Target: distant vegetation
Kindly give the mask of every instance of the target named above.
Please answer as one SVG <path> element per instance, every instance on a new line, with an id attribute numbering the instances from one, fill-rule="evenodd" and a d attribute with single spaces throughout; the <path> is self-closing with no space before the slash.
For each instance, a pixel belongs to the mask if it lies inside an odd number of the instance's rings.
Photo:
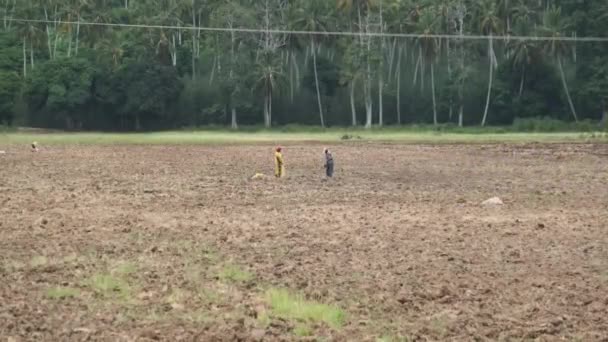
<path id="1" fill-rule="evenodd" d="M 566 37 L 603 36 L 608 30 L 608 1 L 550 0 L 533 1 L 513 0 L 230 0 L 48 0 L 22 1 L 4 0 L 0 7 L 0 125 L 107 131 L 175 130 L 183 127 L 261 125 L 265 127 L 289 125 L 346 126 L 355 125 L 367 127 L 400 124 L 423 124 L 463 126 L 511 126 L 516 131 L 539 131 L 588 130 L 606 119 L 608 92 L 608 43 L 507 39 L 503 36 Z M 345 31 L 363 34 L 350 36 L 278 34 L 265 29 L 308 31 Z M 203 31 L 188 27 L 255 28 L 262 33 Z M 88 25 L 92 23 L 114 24 L 161 25 L 184 28 L 131 28 Z M 371 37 L 364 35 L 382 33 L 419 33 L 418 38 Z M 482 35 L 485 39 L 472 40 L 460 39 L 459 35 Z M 437 39 L 433 34 L 454 35 L 454 39 Z M 45 20 L 49 22 L 22 22 L 23 18 Z M 572 126 L 563 122 L 583 122 Z M 534 117 L 548 117 L 541 122 Z"/>

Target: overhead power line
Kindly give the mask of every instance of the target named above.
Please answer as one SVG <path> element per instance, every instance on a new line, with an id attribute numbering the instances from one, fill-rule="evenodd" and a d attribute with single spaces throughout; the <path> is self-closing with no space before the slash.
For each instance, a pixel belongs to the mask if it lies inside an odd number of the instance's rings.
<path id="1" fill-rule="evenodd" d="M 567 36 L 536 36 L 502 35 L 491 36 L 483 35 L 460 35 L 438 34 L 395 33 L 379 32 L 326 31 L 312 31 L 272 29 L 236 28 L 193 26 L 156 25 L 144 24 L 109 23 L 82 21 L 70 21 L 38 19 L 6 18 L 7 21 L 27 23 L 61 24 L 72 25 L 113 27 L 130 28 L 141 28 L 166 29 L 217 32 L 262 33 L 302 35 L 334 36 L 377 37 L 406 38 L 425 38 L 448 39 L 483 40 L 491 39 L 496 40 L 549 41 L 588 42 L 608 42 L 608 37 L 589 37 Z"/>

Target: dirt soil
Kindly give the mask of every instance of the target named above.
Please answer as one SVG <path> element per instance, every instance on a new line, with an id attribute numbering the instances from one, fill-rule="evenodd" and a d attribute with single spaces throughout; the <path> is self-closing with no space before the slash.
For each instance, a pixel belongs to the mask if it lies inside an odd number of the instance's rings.
<path id="1" fill-rule="evenodd" d="M 432 146 L 359 143 L 331 146 L 336 163 L 336 178 L 328 181 L 323 176 L 322 145 L 288 145 L 284 151 L 288 178 L 273 179 L 272 146 L 42 146 L 40 153 L 31 153 L 26 146 L 1 146 L 7 153 L 0 156 L 0 341 L 250 341 L 263 340 L 392 341 L 553 340 L 608 341 L 608 145 L 544 145 Z M 323 323 L 299 322 L 274 314 L 264 295 L 269 288 L 285 288 L 312 301 L 340 306 L 347 316 L 343 326 L 332 328 Z M 505 204 L 485 207 L 479 203 L 497 195 Z M 294 332 L 297 325 L 311 323 L 311 336 Z M 251 180 L 255 173 L 269 176 Z"/>

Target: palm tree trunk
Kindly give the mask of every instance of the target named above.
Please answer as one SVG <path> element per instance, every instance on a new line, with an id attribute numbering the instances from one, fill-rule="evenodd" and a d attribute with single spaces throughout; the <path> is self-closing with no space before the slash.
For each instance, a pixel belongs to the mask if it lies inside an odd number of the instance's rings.
<path id="1" fill-rule="evenodd" d="M 271 127 L 272 123 L 272 83 L 270 83 L 270 87 L 268 91 L 269 95 L 268 104 L 268 127 Z"/>
<path id="2" fill-rule="evenodd" d="M 351 123 L 353 127 L 357 126 L 357 119 L 355 101 L 355 89 L 356 81 L 354 78 L 351 82 L 350 87 L 350 99 L 351 113 L 352 119 Z"/>
<path id="3" fill-rule="evenodd" d="M 57 49 L 58 45 L 59 35 L 56 29 L 56 27 L 54 31 L 55 33 L 54 44 L 53 49 L 53 53 L 52 54 L 54 60 L 56 57 Z"/>
<path id="4" fill-rule="evenodd" d="M 371 96 L 371 79 L 367 79 L 369 80 L 366 80 L 365 90 L 365 94 L 366 116 L 366 121 L 365 128 L 368 129 L 372 127 L 372 112 L 373 108 Z"/>
<path id="5" fill-rule="evenodd" d="M 447 61 L 448 81 L 451 85 L 452 77 L 451 54 L 450 51 L 450 39 L 447 39 L 446 41 Z M 453 100 L 452 91 L 450 91 L 449 94 L 449 114 L 448 116 L 450 121 L 451 121 L 453 114 Z"/>
<path id="6" fill-rule="evenodd" d="M 521 78 L 520 83 L 518 96 L 520 99 L 523 93 L 524 86 L 525 80 L 525 64 L 522 68 L 521 74 Z"/>
<path id="7" fill-rule="evenodd" d="M 51 40 L 51 35 L 49 25 L 48 23 L 45 26 L 46 30 L 47 40 L 47 44 L 49 55 L 49 59 L 53 59 L 53 54 Z M 46 6 L 44 7 L 45 19 L 47 22 L 49 21 L 48 12 Z"/>
<path id="8" fill-rule="evenodd" d="M 27 62 L 26 43 L 26 39 L 27 38 L 23 37 L 23 75 L 25 79 L 27 76 Z"/>
<path id="9" fill-rule="evenodd" d="M 320 119 L 321 127 L 325 127 L 323 111 L 319 86 L 318 74 L 317 69 L 316 56 L 315 45 L 313 36 L 311 36 L 311 46 L 313 61 L 313 67 L 315 79 L 315 83 L 317 96 L 318 107 Z"/>
<path id="10" fill-rule="evenodd" d="M 558 55 L 557 59 L 563 86 L 571 112 L 576 122 L 578 122 L 578 117 L 574 106 L 571 98 L 566 79 L 561 60 L 561 59 Z"/>
<path id="11" fill-rule="evenodd" d="M 286 57 L 290 60 L 288 61 L 289 67 L 289 75 L 290 95 L 290 100 L 293 105 L 294 99 L 294 67 L 292 62 L 291 64 L 291 55 L 293 54 L 293 50 L 288 52 L 288 57 Z"/>
<path id="12" fill-rule="evenodd" d="M 192 71 L 192 80 L 196 80 L 196 50 L 197 36 L 196 36 L 193 31 L 192 36 L 192 56 L 191 60 L 192 66 L 191 65 Z M 196 14 L 194 8 L 194 0 L 192 2 L 192 24 L 194 28 L 196 25 Z M 232 35 L 234 34 L 233 32 Z"/>
<path id="13" fill-rule="evenodd" d="M 490 62 L 489 65 L 489 78 L 486 102 L 484 113 L 481 124 L 482 127 L 485 126 L 490 102 L 491 91 L 492 87 L 493 79 L 494 64 L 493 57 L 493 40 L 491 34 L 489 38 L 488 49 Z"/>
<path id="14" fill-rule="evenodd" d="M 216 67 L 217 63 L 217 57 L 215 57 L 213 61 L 213 63 L 211 72 L 209 82 L 210 85 L 214 84 L 213 83 L 215 72 Z"/>
<path id="15" fill-rule="evenodd" d="M 435 93 L 435 85 L 434 68 L 434 64 L 431 60 L 430 66 L 431 72 L 431 85 L 432 91 L 433 111 L 433 121 L 434 125 L 438 125 L 437 114 L 436 98 Z"/>
<path id="16" fill-rule="evenodd" d="M 399 48 L 396 73 L 397 75 L 397 88 L 396 92 L 397 110 L 397 124 L 401 126 L 401 71 L 401 64 L 402 50 L 403 49 Z"/>
<path id="17" fill-rule="evenodd" d="M 78 20 L 77 24 L 76 33 L 75 52 L 75 56 L 79 55 L 78 54 L 79 46 L 79 41 L 80 23 L 80 16 L 78 16 Z"/>
<path id="18" fill-rule="evenodd" d="M 389 54 L 389 66 L 387 78 L 389 83 L 391 82 L 391 77 L 392 75 L 394 59 L 397 47 L 396 45 L 397 39 L 398 38 L 394 38 L 391 50 Z"/>
<path id="19" fill-rule="evenodd" d="M 420 66 L 421 60 L 420 54 L 416 59 L 416 63 L 414 68 L 413 83 L 414 87 L 417 83 L 417 80 Z"/>
<path id="20" fill-rule="evenodd" d="M 463 127 L 463 116 L 464 108 L 462 102 L 462 100 L 459 108 L 458 123 L 458 124 L 459 127 Z"/>
<path id="21" fill-rule="evenodd" d="M 237 115 L 236 108 L 233 106 L 232 105 L 231 112 L 231 128 L 236 130 L 237 129 L 238 129 L 237 119 Z"/>
<path id="22" fill-rule="evenodd" d="M 68 45 L 67 57 L 69 58 L 71 57 L 72 45 L 72 41 L 71 26 L 68 30 L 68 36 L 69 40 Z"/>
<path id="23" fill-rule="evenodd" d="M 31 68 L 33 71 L 35 67 L 34 60 L 34 51 L 33 42 L 30 41 L 30 58 Z"/>
<path id="24" fill-rule="evenodd" d="M 372 100 L 371 95 L 372 97 L 371 90 L 371 67 L 369 57 L 371 49 L 371 40 L 368 36 L 367 49 L 367 67 L 365 85 L 365 92 L 366 114 L 366 121 L 365 128 L 367 129 L 371 128 L 372 124 Z"/>
<path id="25" fill-rule="evenodd" d="M 270 127 L 269 110 L 269 94 L 267 89 L 265 94 L 264 101 L 264 124 L 266 128 L 269 128 Z"/>
<path id="26" fill-rule="evenodd" d="M 378 123 L 381 128 L 383 125 L 383 90 L 384 82 L 383 77 L 382 62 L 381 64 L 380 71 L 378 74 L 378 90 L 379 110 L 379 115 L 378 119 L 379 119 Z"/>
<path id="27" fill-rule="evenodd" d="M 176 43 L 175 34 L 172 34 L 172 49 L 171 54 L 172 60 L 172 64 L 175 68 L 177 65 L 177 52 Z"/>
<path id="28" fill-rule="evenodd" d="M 420 83 L 421 87 L 420 88 L 421 94 L 424 90 L 424 85 L 425 67 L 425 60 L 422 55 L 422 48 L 420 48 L 420 52 L 419 57 L 421 62 L 420 63 Z"/>
<path id="29" fill-rule="evenodd" d="M 292 61 L 295 73 L 295 89 L 298 90 L 300 89 L 300 72 L 295 53 L 296 52 L 292 53 Z"/>

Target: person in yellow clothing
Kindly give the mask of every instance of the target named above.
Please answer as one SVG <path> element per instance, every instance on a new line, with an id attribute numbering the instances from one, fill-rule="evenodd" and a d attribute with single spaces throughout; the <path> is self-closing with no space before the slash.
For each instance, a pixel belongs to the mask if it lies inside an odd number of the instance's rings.
<path id="1" fill-rule="evenodd" d="M 282 153 L 282 149 L 280 146 L 276 148 L 275 153 L 275 177 L 280 178 L 284 177 L 285 173 L 284 161 Z"/>

